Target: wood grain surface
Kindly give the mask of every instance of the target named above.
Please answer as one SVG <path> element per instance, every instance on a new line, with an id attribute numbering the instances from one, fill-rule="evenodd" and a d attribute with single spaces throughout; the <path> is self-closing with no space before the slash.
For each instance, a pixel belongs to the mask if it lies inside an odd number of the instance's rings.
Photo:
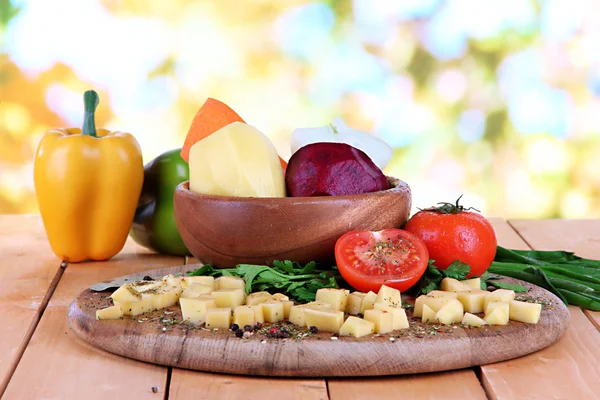
<path id="1" fill-rule="evenodd" d="M 60 267 L 61 261 L 52 252 L 46 238 L 43 226 L 39 218 L 31 216 L 2 216 L 0 227 L 0 314 L 2 321 L 0 348 L 0 398 L 4 391 L 38 323 L 52 290 L 57 284 L 62 272 Z"/>
<path id="2" fill-rule="evenodd" d="M 516 359 L 481 367 L 481 379 L 489 399 L 599 399 L 600 390 L 600 336 L 597 329 L 579 308 L 570 306 L 571 322 L 564 336 L 555 344 L 538 352 Z M 509 222 L 516 231 L 510 240 L 510 244 L 500 239 L 499 244 L 514 248 L 548 250 L 566 250 L 575 251 L 579 256 L 600 259 L 600 253 L 595 238 L 599 238 L 600 223 L 596 221 L 548 220 L 518 220 Z M 596 313 L 585 312 L 593 318 Z"/>
<path id="3" fill-rule="evenodd" d="M 568 325 L 568 311 L 554 295 L 537 286 L 522 283 L 530 288 L 529 296 L 549 302 L 554 306 L 544 307 L 539 324 L 525 324 L 511 321 L 508 326 L 486 326 L 474 329 L 464 329 L 459 326 L 439 330 L 436 335 L 415 333 L 422 325 L 419 319 L 413 319 L 410 330 L 413 334 L 390 341 L 391 334 L 357 339 L 346 337 L 333 341 L 330 333 L 321 333 L 303 340 L 282 340 L 270 339 L 261 344 L 264 337 L 257 334 L 247 340 L 238 339 L 228 330 L 213 331 L 200 329 L 188 324 L 170 325 L 163 331 L 163 310 L 147 315 L 148 320 L 142 323 L 127 317 L 121 320 L 99 321 L 95 320 L 95 311 L 110 304 L 109 293 L 100 293 L 87 290 L 81 293 L 71 305 L 68 318 L 73 331 L 81 338 L 94 346 L 119 355 L 156 364 L 203 371 L 251 375 L 309 377 L 342 376 L 378 376 L 450 370 L 491 363 L 514 358 L 539 350 L 555 342 L 564 332 Z M 130 278 L 141 279 L 145 274 L 158 278 L 168 274 L 184 273 L 192 268 L 181 266 L 133 274 Z M 170 318 L 181 321 L 179 306 L 173 306 L 167 310 Z"/>
<path id="4" fill-rule="evenodd" d="M 155 385 L 164 396 L 167 382 L 167 368 L 126 359 L 97 349 L 78 339 L 69 328 L 66 319 L 68 307 L 74 297 L 84 288 L 96 282 L 112 278 L 124 273 L 131 273 L 145 269 L 150 265 L 157 267 L 183 263 L 183 257 L 169 257 L 152 254 L 136 245 L 129 240 L 125 249 L 116 257 L 106 262 L 100 262 L 69 264 L 55 291 L 31 340 L 4 394 L 3 399 L 69 399 L 83 397 L 87 399 L 124 398 L 140 399 L 145 398 L 156 399 L 156 394 L 150 389 Z"/>

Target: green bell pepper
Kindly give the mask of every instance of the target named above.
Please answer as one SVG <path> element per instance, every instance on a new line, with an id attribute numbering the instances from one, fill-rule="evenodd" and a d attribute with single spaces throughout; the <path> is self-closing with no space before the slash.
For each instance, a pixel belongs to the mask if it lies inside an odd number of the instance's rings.
<path id="1" fill-rule="evenodd" d="M 189 179 L 189 166 L 180 156 L 181 149 L 175 149 L 164 153 L 144 166 L 144 181 L 142 191 L 130 233 L 131 237 L 140 245 L 166 254 L 182 256 L 190 254 L 182 240 L 175 223 L 173 202 L 174 192 L 177 185 Z"/>

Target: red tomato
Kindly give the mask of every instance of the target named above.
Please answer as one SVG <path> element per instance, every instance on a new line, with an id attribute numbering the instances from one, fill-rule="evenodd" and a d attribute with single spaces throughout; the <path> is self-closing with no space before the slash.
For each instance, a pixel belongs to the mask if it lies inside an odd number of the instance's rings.
<path id="1" fill-rule="evenodd" d="M 364 231 L 353 231 L 345 234 L 338 239 L 335 248 L 335 257 L 338 268 L 342 276 L 351 286 L 360 291 L 365 292 L 371 291 L 378 292 L 383 284 L 401 291 L 405 291 L 414 285 L 422 276 L 428 264 L 429 256 L 426 246 L 419 238 L 404 230 L 398 229 L 387 229 L 378 232 Z"/>
<path id="2" fill-rule="evenodd" d="M 444 205 L 440 207 L 423 210 L 418 212 L 409 220 L 404 229 L 418 236 L 426 245 L 431 259 L 435 260 L 434 265 L 439 269 L 445 269 L 456 259 L 471 266 L 469 277 L 481 276 L 490 266 L 495 256 L 497 245 L 497 241 L 493 227 L 487 219 L 480 214 L 466 210 L 457 204 L 439 203 Z"/>

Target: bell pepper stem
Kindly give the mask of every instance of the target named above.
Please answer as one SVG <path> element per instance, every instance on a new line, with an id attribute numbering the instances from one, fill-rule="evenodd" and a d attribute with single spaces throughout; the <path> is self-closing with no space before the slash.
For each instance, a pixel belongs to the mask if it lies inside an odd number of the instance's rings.
<path id="1" fill-rule="evenodd" d="M 94 137 L 97 137 L 97 133 L 95 123 L 95 112 L 97 107 L 99 103 L 99 97 L 97 93 L 93 90 L 89 90 L 84 93 L 84 118 L 82 130 L 82 134 L 87 135 Z"/>

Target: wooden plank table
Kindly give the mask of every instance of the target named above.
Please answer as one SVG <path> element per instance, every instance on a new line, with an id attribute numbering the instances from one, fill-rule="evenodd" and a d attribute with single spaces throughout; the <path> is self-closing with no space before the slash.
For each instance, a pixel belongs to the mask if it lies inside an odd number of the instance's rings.
<path id="1" fill-rule="evenodd" d="M 94 348 L 81 341 L 70 331 L 66 322 L 67 308 L 74 296 L 91 284 L 125 274 L 184 263 L 184 258 L 153 254 L 130 241 L 118 256 L 107 262 L 87 263 L 65 265 L 51 253 L 39 216 L 0 216 L 0 312 L 4 326 L 0 333 L 0 396 L 4 399 L 67 399 L 82 397 L 88 399 L 126 398 L 171 399 L 381 399 L 386 398 L 437 399 L 600 399 L 600 314 L 570 307 L 572 318 L 570 329 L 559 342 L 539 352 L 507 362 L 456 371 L 392 377 L 354 379 L 292 379 L 234 376 L 183 370 L 152 365 L 119 357 Z M 600 220 L 526 220 L 508 221 L 492 219 L 500 244 L 509 248 L 560 249 L 575 251 L 580 256 L 600 259 Z"/>

